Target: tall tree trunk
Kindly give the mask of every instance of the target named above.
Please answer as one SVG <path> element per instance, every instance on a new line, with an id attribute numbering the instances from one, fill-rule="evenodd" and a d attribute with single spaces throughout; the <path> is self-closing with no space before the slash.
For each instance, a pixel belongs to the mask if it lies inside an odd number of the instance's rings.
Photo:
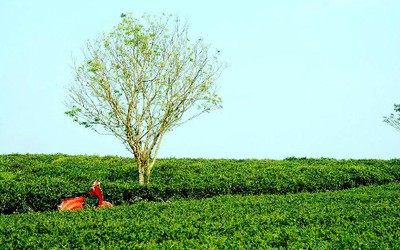
<path id="1" fill-rule="evenodd" d="M 151 171 L 150 164 L 146 164 L 145 175 L 145 180 L 147 185 L 150 184 L 150 179 Z"/>
<path id="2" fill-rule="evenodd" d="M 159 148 L 163 138 L 164 133 L 161 133 L 159 137 L 158 142 L 155 143 L 156 148 L 153 159 L 152 160 L 149 153 L 149 157 L 146 162 L 145 167 L 145 180 L 147 185 L 150 184 L 150 178 L 152 170 L 158 157 Z"/>
<path id="3" fill-rule="evenodd" d="M 144 185 L 145 183 L 145 165 L 141 160 L 137 159 L 138 171 L 138 177 L 139 185 Z"/>

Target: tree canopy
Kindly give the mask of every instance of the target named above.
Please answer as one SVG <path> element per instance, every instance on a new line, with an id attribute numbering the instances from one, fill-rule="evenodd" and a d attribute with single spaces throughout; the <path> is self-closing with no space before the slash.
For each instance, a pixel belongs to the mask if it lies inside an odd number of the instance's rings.
<path id="1" fill-rule="evenodd" d="M 101 133 L 111 134 L 118 138 L 134 156 L 138 167 L 139 183 L 149 183 L 151 172 L 157 157 L 162 139 L 166 132 L 200 115 L 222 107 L 222 98 L 217 94 L 218 89 L 217 80 L 226 65 L 219 60 L 219 51 L 212 52 L 209 45 L 204 42 L 202 38 L 192 40 L 188 35 L 189 26 L 187 22 L 182 22 L 178 17 L 170 15 L 153 16 L 147 15 L 137 18 L 130 14 L 121 14 L 121 21 L 112 32 L 102 35 L 96 39 L 88 41 L 83 50 L 83 59 L 81 63 L 75 63 L 74 68 L 75 77 L 69 88 L 69 95 L 67 103 L 69 110 L 65 112 L 77 123 Z"/>

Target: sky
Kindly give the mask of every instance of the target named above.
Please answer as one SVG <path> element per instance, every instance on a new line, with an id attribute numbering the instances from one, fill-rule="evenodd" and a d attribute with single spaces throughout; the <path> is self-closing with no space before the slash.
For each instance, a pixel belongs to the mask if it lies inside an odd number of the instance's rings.
<path id="1" fill-rule="evenodd" d="M 224 108 L 201 116 L 173 130 L 166 135 L 160 149 L 159 157 L 283 159 L 287 157 L 365 158 L 387 159 L 400 158 L 400 132 L 382 122 L 383 117 L 393 112 L 393 104 L 400 102 L 400 0 L 285 0 L 281 1 L 249 0 L 226 1 L 140 0 L 89 1 L 1 0 L 0 5 L 0 154 L 19 153 L 53 153 L 132 156 L 114 136 L 100 135 L 75 123 L 65 114 L 67 90 L 73 79 L 72 63 L 74 57 L 79 57 L 86 41 L 111 31 L 120 19 L 120 14 L 130 12 L 134 15 L 167 13 L 177 15 L 190 23 L 190 33 L 194 38 L 201 37 L 208 43 L 221 51 L 221 59 L 230 64 L 218 80 Z"/>

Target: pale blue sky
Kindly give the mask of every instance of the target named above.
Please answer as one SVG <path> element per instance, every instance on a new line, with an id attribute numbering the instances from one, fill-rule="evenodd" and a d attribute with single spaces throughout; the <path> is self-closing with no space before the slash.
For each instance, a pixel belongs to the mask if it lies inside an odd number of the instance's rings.
<path id="1" fill-rule="evenodd" d="M 121 12 L 131 12 L 137 15 L 145 13 L 173 13 L 189 20 L 194 38 L 200 36 L 222 52 L 221 57 L 231 65 L 219 80 L 224 109 L 201 116 L 169 133 L 164 140 L 160 152 L 160 157 L 249 158 L 266 158 L 279 159 L 291 156 L 305 157 L 360 158 L 400 158 L 400 133 L 382 122 L 382 117 L 392 112 L 394 103 L 400 103 L 400 0 L 348 0 L 226 1 L 142 0 L 85 1 L 1 0 L 0 7 L 0 153 L 52 153 L 114 155 L 130 156 L 122 144 L 112 136 L 101 136 L 72 122 L 65 114 L 66 87 L 72 79 L 72 55 L 79 56 L 86 40 L 94 38 L 101 33 L 110 31 L 118 23 Z"/>

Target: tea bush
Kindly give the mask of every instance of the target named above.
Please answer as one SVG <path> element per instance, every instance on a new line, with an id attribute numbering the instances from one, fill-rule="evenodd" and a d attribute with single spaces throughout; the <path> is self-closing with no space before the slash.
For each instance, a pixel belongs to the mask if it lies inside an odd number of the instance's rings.
<path id="1" fill-rule="evenodd" d="M 197 199 L 229 194 L 253 195 L 264 194 L 281 194 L 303 192 L 314 192 L 330 190 L 340 190 L 365 185 L 393 183 L 400 181 L 400 160 L 349 160 L 294 158 L 288 158 L 284 160 L 256 160 L 202 159 L 162 159 L 158 160 L 154 169 L 151 186 L 138 186 L 137 181 L 137 173 L 132 159 L 112 156 L 101 157 L 97 156 L 69 156 L 64 154 L 46 155 L 0 155 L 0 213 L 13 213 L 35 211 L 53 211 L 60 202 L 63 195 L 82 190 L 87 190 L 95 179 L 101 180 L 106 199 L 117 205 L 128 204 L 143 200 L 152 201 L 169 201 L 183 199 Z"/>
<path id="2" fill-rule="evenodd" d="M 398 195 L 400 191 L 400 184 L 387 184 L 387 185 L 356 188 L 348 190 L 280 195 L 269 195 L 249 196 L 227 195 L 197 200 L 186 200 L 159 203 L 145 202 L 108 209 L 93 210 L 89 209 L 75 212 L 54 212 L 0 215 L 0 249 L 174 249 L 385 249 L 400 249 L 400 200 Z"/>

